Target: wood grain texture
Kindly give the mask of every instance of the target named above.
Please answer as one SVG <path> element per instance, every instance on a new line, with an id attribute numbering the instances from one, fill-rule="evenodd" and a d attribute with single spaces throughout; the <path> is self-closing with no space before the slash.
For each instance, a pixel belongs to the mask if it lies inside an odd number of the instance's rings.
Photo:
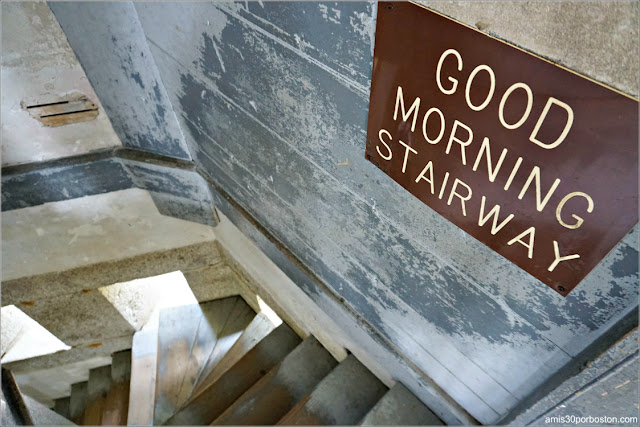
<path id="1" fill-rule="evenodd" d="M 220 332 L 223 328 L 237 300 L 233 298 L 228 298 L 223 300 L 208 302 L 200 305 L 201 312 L 198 320 L 197 331 L 190 348 L 182 380 L 178 383 L 178 387 L 176 391 L 176 409 L 188 398 L 198 377 L 204 366 L 217 344 Z"/>
<path id="2" fill-rule="evenodd" d="M 132 354 L 130 388 L 130 403 L 128 408 L 127 421 L 127 425 L 137 426 L 140 425 L 152 425 L 154 413 L 157 366 L 158 338 L 158 331 L 153 329 L 145 330 L 144 329 L 134 334 L 132 345 Z"/>
<path id="3" fill-rule="evenodd" d="M 154 417 L 153 424 L 158 425 L 163 423 L 174 414 L 179 405 L 178 394 L 190 362 L 191 352 L 195 340 L 197 336 L 202 314 L 200 307 L 196 304 L 192 305 L 168 308 L 160 311 L 158 333 L 157 364 Z"/>
<path id="4" fill-rule="evenodd" d="M 276 327 L 264 314 L 258 313 L 252 320 L 240 336 L 206 375 L 201 375 L 193 391 L 193 396 L 197 395 L 203 390 L 215 382 L 227 371 L 272 331 Z"/>
<path id="5" fill-rule="evenodd" d="M 216 369 L 221 359 L 225 357 L 227 352 L 231 349 L 242 335 L 247 327 L 250 325 L 256 314 L 240 297 L 233 297 L 234 302 L 229 313 L 224 321 L 220 323 L 218 330 L 216 331 L 217 339 L 213 348 L 209 354 L 206 361 L 203 363 L 195 381 L 191 381 L 188 393 L 188 397 L 197 394 L 203 387 L 201 383 L 205 384 L 214 382 L 208 380 L 212 371 Z"/>
<path id="6" fill-rule="evenodd" d="M 284 323 L 274 330 L 228 370 L 216 381 L 191 399 L 189 403 L 172 417 L 166 421 L 166 425 L 196 425 L 209 424 L 223 412 L 239 397 L 254 384 L 301 342 L 300 338 Z"/>

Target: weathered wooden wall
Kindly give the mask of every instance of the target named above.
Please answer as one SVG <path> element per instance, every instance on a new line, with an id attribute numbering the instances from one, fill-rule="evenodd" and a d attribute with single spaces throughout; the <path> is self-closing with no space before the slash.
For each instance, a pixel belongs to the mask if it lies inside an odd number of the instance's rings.
<path id="1" fill-rule="evenodd" d="M 637 319 L 638 295 L 638 232 L 630 233 L 567 298 L 563 298 L 432 211 L 364 159 L 369 84 L 375 33 L 376 3 L 239 3 L 112 3 L 50 4 L 107 112 L 110 102 L 102 92 L 116 93 L 119 104 L 144 107 L 129 91 L 131 84 L 103 77 L 94 69 L 106 65 L 113 69 L 129 67 L 127 33 L 139 45 L 143 33 L 193 158 L 205 173 L 314 273 L 344 302 L 483 424 L 502 419 L 557 374 L 579 362 L 601 344 L 624 334 Z M 504 6 L 500 19 L 528 17 L 527 28 L 534 27 L 546 36 L 532 41 L 531 49 L 560 62 L 564 51 L 578 49 L 576 68 L 593 52 L 613 52 L 613 56 L 637 55 L 637 5 L 570 4 L 514 3 Z M 634 95 L 638 89 L 624 76 L 595 67 L 603 74 L 594 76 Z M 578 47 L 571 38 L 563 39 L 556 22 L 574 26 L 562 30 L 594 37 Z M 474 11 L 461 5 L 445 4 L 451 12 L 473 20 Z M 124 78 L 146 70 L 127 68 Z M 100 63 L 89 58 L 100 50 Z M 607 19 L 583 22 L 597 15 Z M 117 31 L 118 44 L 109 36 Z"/>

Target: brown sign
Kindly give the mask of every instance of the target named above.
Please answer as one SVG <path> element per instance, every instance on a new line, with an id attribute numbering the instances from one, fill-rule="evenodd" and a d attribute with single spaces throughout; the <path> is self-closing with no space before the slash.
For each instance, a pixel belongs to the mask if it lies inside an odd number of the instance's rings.
<path id="1" fill-rule="evenodd" d="M 369 112 L 366 157 L 403 187 L 430 207 L 471 235 L 565 296 L 586 276 L 638 221 L 638 101 L 429 10 L 410 3 L 380 3 L 378 14 Z"/>

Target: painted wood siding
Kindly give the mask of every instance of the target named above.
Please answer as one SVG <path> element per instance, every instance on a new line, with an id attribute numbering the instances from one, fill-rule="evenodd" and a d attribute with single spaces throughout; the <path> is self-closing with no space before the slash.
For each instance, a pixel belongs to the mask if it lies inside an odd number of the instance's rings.
<path id="1" fill-rule="evenodd" d="M 567 298 L 563 298 L 432 211 L 364 159 L 370 75 L 374 42 L 376 3 L 298 3 L 244 2 L 240 3 L 136 3 L 135 8 L 156 65 L 193 158 L 209 176 L 331 288 L 345 302 L 483 424 L 499 420 L 594 341 L 615 331 L 621 319 L 638 309 L 638 246 L 636 232 L 629 234 Z M 58 3 L 51 5 L 66 32 L 94 13 L 89 4 L 68 6 Z M 99 17 L 104 25 L 117 23 L 119 18 L 103 10 Z M 106 45 L 106 40 L 96 39 L 90 43 Z"/>

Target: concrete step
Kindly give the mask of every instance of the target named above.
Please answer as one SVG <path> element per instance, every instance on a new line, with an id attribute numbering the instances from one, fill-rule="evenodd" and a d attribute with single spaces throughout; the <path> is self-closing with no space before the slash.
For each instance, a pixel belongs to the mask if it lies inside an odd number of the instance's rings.
<path id="1" fill-rule="evenodd" d="M 302 341 L 284 322 L 255 346 L 216 381 L 191 399 L 189 403 L 165 423 L 169 425 L 208 425 L 215 419 L 238 398 L 278 363 Z"/>
<path id="2" fill-rule="evenodd" d="M 45 406 L 29 396 L 23 395 L 24 400 L 33 421 L 33 425 L 48 425 L 52 426 L 75 425 L 74 423 Z"/>
<path id="3" fill-rule="evenodd" d="M 315 389 L 278 422 L 279 425 L 356 425 L 388 390 L 373 374 L 352 355 L 350 355 L 321 381 Z"/>
<path id="4" fill-rule="evenodd" d="M 87 405 L 84 411 L 81 424 L 86 425 L 101 425 L 102 418 L 106 397 L 109 391 L 111 383 L 111 365 L 107 365 L 89 370 L 89 377 L 87 389 Z"/>
<path id="5" fill-rule="evenodd" d="M 70 417 L 69 419 L 73 422 L 77 424 L 81 423 L 84 412 L 87 405 L 87 394 L 88 382 L 87 381 L 83 382 L 77 383 L 71 385 L 71 390 L 69 410 Z"/>
<path id="6" fill-rule="evenodd" d="M 13 373 L 9 369 L 2 368 L 1 373 L 1 404 L 0 425 L 33 425 L 33 420 L 30 414 L 29 409 L 25 401 L 25 397 L 21 392 L 15 380 Z"/>
<path id="7" fill-rule="evenodd" d="M 25 425 L 22 423 L 20 423 L 16 416 L 11 409 L 8 403 L 5 399 L 3 393 L 0 397 L 0 426 L 10 426 Z"/>
<path id="8" fill-rule="evenodd" d="M 194 397 L 204 389 L 214 383 L 228 370 L 263 339 L 277 327 L 262 313 L 258 313 L 238 338 L 206 376 L 202 377 L 198 382 L 193 392 Z"/>
<path id="9" fill-rule="evenodd" d="M 130 398 L 130 402 L 128 406 L 127 424 L 132 426 L 143 425 L 147 426 L 152 425 L 154 412 L 157 364 L 158 334 L 157 330 L 153 329 L 144 329 L 135 333 L 133 337 L 131 353 Z"/>
<path id="10" fill-rule="evenodd" d="M 216 329 L 217 340 L 213 349 L 210 353 L 206 361 L 202 366 L 195 381 L 190 381 L 188 389 L 189 397 L 197 392 L 197 384 L 207 384 L 206 380 L 213 369 L 215 369 L 219 361 L 224 357 L 231 347 L 235 344 L 256 315 L 252 308 L 240 297 L 225 298 L 223 301 L 229 300 L 233 302 L 232 309 L 226 319 L 222 322 L 214 324 L 217 326 L 221 325 L 222 327 Z"/>
<path id="11" fill-rule="evenodd" d="M 401 383 L 397 383 L 392 389 L 388 391 L 368 413 L 360 423 L 362 425 L 426 425 L 430 426 L 441 425 L 444 423 Z"/>
<path id="12" fill-rule="evenodd" d="M 53 410 L 60 415 L 68 419 L 71 419 L 70 412 L 70 396 L 59 398 L 54 400 L 54 406 Z"/>
<path id="13" fill-rule="evenodd" d="M 269 372 L 238 399 L 219 417 L 211 425 L 273 425 L 298 403 L 304 397 L 313 390 L 316 386 L 338 363 L 326 349 L 313 337 L 309 337 L 292 351 L 284 360 L 273 368 Z"/>
<path id="14" fill-rule="evenodd" d="M 161 311 L 159 317 L 157 352 L 157 364 L 154 417 L 152 425 L 160 425 L 173 415 L 181 402 L 177 398 L 190 361 L 191 351 L 198 332 L 202 311 L 198 304 L 168 308 Z"/>
<path id="15" fill-rule="evenodd" d="M 126 425 L 128 412 L 131 366 L 131 350 L 120 351 L 112 355 L 111 376 L 111 386 L 106 398 L 102 418 L 102 425 Z"/>

